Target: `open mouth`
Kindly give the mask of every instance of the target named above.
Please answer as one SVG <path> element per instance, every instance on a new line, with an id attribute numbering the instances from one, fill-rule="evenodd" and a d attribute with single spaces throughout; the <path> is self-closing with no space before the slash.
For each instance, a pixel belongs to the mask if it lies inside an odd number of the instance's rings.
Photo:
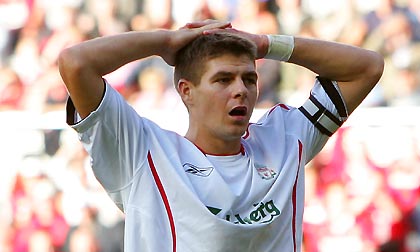
<path id="1" fill-rule="evenodd" d="M 229 113 L 230 116 L 246 116 L 247 114 L 247 108 L 242 106 L 238 107 L 236 107 L 232 109 Z"/>

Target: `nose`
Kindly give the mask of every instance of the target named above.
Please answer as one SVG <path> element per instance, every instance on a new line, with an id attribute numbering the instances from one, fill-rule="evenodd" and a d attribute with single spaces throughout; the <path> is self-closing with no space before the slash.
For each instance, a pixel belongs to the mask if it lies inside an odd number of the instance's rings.
<path id="1" fill-rule="evenodd" d="M 234 98 L 246 98 L 248 95 L 249 90 L 241 78 L 240 78 L 236 80 L 233 86 L 234 87 L 233 94 Z"/>

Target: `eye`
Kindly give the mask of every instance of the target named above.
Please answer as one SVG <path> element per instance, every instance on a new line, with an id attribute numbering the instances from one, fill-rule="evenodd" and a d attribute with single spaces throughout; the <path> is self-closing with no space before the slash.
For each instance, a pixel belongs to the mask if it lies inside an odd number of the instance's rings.
<path id="1" fill-rule="evenodd" d="M 256 85 L 257 83 L 258 77 L 256 73 L 254 72 L 249 72 L 251 73 L 247 73 L 243 75 L 242 76 L 242 81 L 243 81 L 245 85 Z"/>
<path id="2" fill-rule="evenodd" d="M 215 81 L 222 84 L 229 84 L 231 82 L 231 78 L 225 77 L 221 78 L 220 78 Z"/>
<path id="3" fill-rule="evenodd" d="M 257 83 L 257 79 L 255 78 L 246 78 L 243 80 L 246 85 L 255 85 Z"/>

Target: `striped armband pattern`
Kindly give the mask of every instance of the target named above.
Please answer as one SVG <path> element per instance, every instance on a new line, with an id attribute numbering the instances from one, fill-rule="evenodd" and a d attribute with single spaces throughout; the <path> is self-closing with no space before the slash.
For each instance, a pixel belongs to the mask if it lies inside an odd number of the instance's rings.
<path id="1" fill-rule="evenodd" d="M 341 121 L 333 114 L 329 111 L 312 95 L 310 97 L 299 109 L 314 125 L 320 132 L 326 135 L 331 136 L 338 130 L 343 123 L 343 121 Z"/>

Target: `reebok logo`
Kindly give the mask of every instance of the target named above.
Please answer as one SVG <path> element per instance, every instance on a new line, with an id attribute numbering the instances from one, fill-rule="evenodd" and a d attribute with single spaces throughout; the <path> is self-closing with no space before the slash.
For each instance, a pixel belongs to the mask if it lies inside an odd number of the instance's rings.
<path id="1" fill-rule="evenodd" d="M 207 177 L 211 174 L 214 169 L 213 167 L 199 167 L 189 163 L 186 163 L 183 165 L 185 172 L 198 176 L 203 177 Z"/>

